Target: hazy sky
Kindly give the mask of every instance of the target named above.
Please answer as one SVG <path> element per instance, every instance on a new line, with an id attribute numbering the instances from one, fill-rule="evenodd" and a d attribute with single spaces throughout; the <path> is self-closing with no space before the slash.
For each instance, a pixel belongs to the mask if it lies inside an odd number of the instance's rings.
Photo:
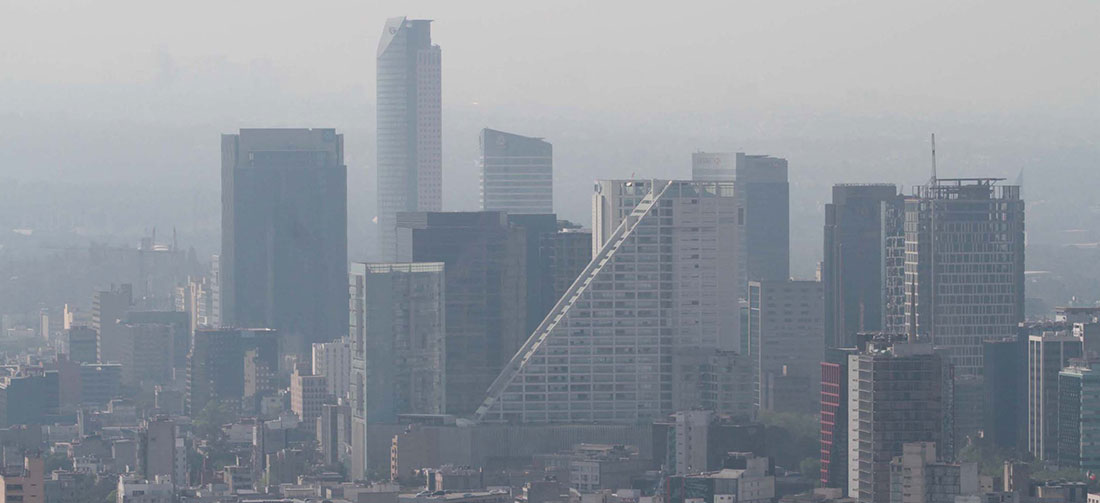
<path id="1" fill-rule="evenodd" d="M 586 221 L 592 179 L 619 176 L 687 176 L 691 150 L 741 150 L 785 156 L 791 161 L 792 218 L 807 218 L 820 228 L 818 211 L 832 183 L 862 181 L 920 182 L 927 176 L 929 132 L 937 132 L 944 176 L 1012 176 L 1026 166 L 1029 174 L 1096 173 L 1100 127 L 1100 1 L 1026 2 L 715 1 L 711 2 L 565 1 L 224 1 L 0 0 L 0 176 L 19 178 L 118 179 L 154 183 L 161 180 L 217 190 L 218 135 L 242 127 L 336 127 L 345 133 L 353 214 L 350 222 L 373 215 L 375 50 L 384 18 L 401 15 L 434 19 L 433 38 L 443 48 L 446 209 L 471 209 L 475 203 L 477 130 L 486 126 L 547 138 L 555 144 L 557 208 L 565 217 Z M 1091 178 L 1080 191 L 1095 194 L 1100 178 Z"/>
<path id="2" fill-rule="evenodd" d="M 361 89 L 373 97 L 374 51 L 384 18 L 400 15 L 435 19 L 434 36 L 444 49 L 445 102 L 502 106 L 532 103 L 592 110 L 636 110 L 641 102 L 653 113 L 749 108 L 797 107 L 865 113 L 957 109 L 985 112 L 1005 107 L 1018 109 L 1095 107 L 1100 93 L 1100 4 L 1090 0 L 1059 2 L 809 2 L 461 1 L 412 2 L 386 1 L 210 1 L 172 2 L 80 0 L 0 3 L 0 57 L 5 82 L 68 86 L 112 84 L 138 85 L 203 84 L 200 73 L 233 68 L 297 93 L 328 94 Z M 242 85 L 226 83 L 226 93 Z"/>

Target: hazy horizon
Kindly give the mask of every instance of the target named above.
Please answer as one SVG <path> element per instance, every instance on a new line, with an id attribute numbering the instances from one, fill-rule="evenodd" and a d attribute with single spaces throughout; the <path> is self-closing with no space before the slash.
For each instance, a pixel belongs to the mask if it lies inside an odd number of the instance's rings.
<path id="1" fill-rule="evenodd" d="M 190 3 L 185 5 L 79 1 L 0 5 L 0 138 L 0 178 L 131 186 L 217 194 L 220 163 L 218 135 L 246 127 L 334 127 L 344 134 L 349 175 L 350 259 L 364 259 L 374 214 L 374 57 L 384 19 L 395 16 L 433 19 L 433 41 L 443 48 L 444 210 L 477 209 L 477 135 L 482 126 L 545 138 L 555 145 L 555 208 L 561 217 L 587 224 L 591 183 L 595 178 L 638 177 L 687 178 L 691 151 L 744 151 L 788 158 L 792 191 L 792 271 L 806 278 L 820 255 L 821 209 L 834 182 L 894 182 L 909 187 L 929 178 L 929 133 L 937 133 L 940 176 L 1006 176 L 1011 182 L 1023 169 L 1030 224 L 1029 235 L 1050 239 L 1062 230 L 1089 227 L 1097 210 L 1090 199 L 1097 181 L 1100 100 L 1100 5 L 1073 1 L 1058 9 L 976 2 L 935 6 L 861 3 L 779 5 L 765 2 L 649 8 L 626 2 L 524 4 L 482 2 L 476 10 L 454 2 L 335 2 L 319 5 L 279 2 Z M 198 216 L 187 214 L 177 222 L 148 222 L 149 226 L 185 226 Z"/>

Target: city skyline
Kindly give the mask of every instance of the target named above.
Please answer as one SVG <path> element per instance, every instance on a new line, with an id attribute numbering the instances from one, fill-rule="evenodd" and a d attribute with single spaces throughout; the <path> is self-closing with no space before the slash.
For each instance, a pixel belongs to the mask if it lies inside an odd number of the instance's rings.
<path id="1" fill-rule="evenodd" d="M 199 0 L 192 6 L 3 5 L 18 26 L 0 33 L 0 65 L 11 71 L 1 84 L 0 139 L 0 246 L 0 503 L 194 503 L 283 502 L 382 503 L 1100 503 L 1100 221 L 1096 202 L 1100 85 L 1089 47 L 1100 47 L 1100 7 L 785 5 L 704 2 L 690 7 L 565 0 L 554 4 L 345 2 L 304 7 L 278 1 L 211 6 Z M 88 24 L 104 30 L 59 53 Z"/>

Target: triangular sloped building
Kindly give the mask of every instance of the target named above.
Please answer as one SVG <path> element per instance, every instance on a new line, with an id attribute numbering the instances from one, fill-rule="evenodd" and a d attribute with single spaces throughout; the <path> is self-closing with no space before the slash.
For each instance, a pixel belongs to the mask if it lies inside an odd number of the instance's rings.
<path id="1" fill-rule="evenodd" d="M 478 408 L 475 419 L 488 422 L 540 423 L 625 423 L 648 422 L 673 412 L 673 356 L 678 350 L 692 348 L 731 350 L 740 347 L 739 284 L 736 263 L 739 216 L 732 183 L 650 180 L 599 181 L 594 198 L 594 237 L 599 252 L 491 385 L 485 402 Z"/>

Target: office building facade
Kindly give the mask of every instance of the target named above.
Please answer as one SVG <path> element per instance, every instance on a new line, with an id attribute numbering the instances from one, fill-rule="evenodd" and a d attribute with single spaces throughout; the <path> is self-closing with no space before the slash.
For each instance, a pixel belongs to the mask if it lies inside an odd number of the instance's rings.
<path id="1" fill-rule="evenodd" d="M 606 244 L 494 381 L 476 415 L 480 420 L 537 423 L 576 422 L 638 422 L 663 417 L 672 412 L 672 371 L 666 363 L 682 348 L 736 349 L 740 336 L 736 294 L 741 284 L 736 269 L 722 266 L 736 261 L 738 231 L 732 183 L 711 182 L 619 180 L 598 183 L 594 201 L 593 229 Z M 632 204 L 628 214 L 622 208 Z"/>
<path id="2" fill-rule="evenodd" d="M 557 301 L 554 290 L 555 272 L 552 257 L 553 252 L 551 238 L 557 235 L 558 223 L 555 214 L 507 214 L 508 225 L 523 236 L 522 252 L 523 256 L 522 276 L 525 289 L 524 338 L 532 333 Z M 518 248 L 519 243 L 513 242 L 512 245 L 520 252 Z"/>
<path id="3" fill-rule="evenodd" d="M 311 342 L 328 342 L 347 334 L 347 204 L 346 170 L 343 153 L 343 136 L 330 129 L 241 129 L 239 134 L 222 135 L 222 248 L 219 257 L 219 279 L 222 325 L 232 327 L 277 329 L 286 339 L 299 341 L 294 353 L 307 356 Z"/>
<path id="4" fill-rule="evenodd" d="M 886 290 L 887 266 L 901 267 L 903 263 L 890 264 L 887 252 L 890 238 L 903 237 L 899 216 L 903 208 L 902 199 L 894 184 L 841 185 L 832 188 L 832 202 L 825 205 L 824 254 L 821 277 L 825 291 L 825 318 L 826 344 L 832 347 L 852 347 L 855 341 L 855 333 L 884 331 L 886 315 Z"/>
<path id="5" fill-rule="evenodd" d="M 397 213 L 415 211 L 440 211 L 442 198 L 441 52 L 439 46 L 431 43 L 430 20 L 412 20 L 400 17 L 386 20 L 377 51 L 377 85 L 376 89 L 377 119 L 377 187 L 379 260 L 392 261 L 397 260 Z"/>
<path id="6" fill-rule="evenodd" d="M 827 348 L 824 359 L 820 364 L 821 374 L 820 421 L 821 427 L 820 432 L 820 482 L 822 487 L 842 488 L 847 486 L 848 468 L 848 414 L 849 404 L 848 397 L 849 383 L 848 362 L 850 356 L 860 353 L 856 348 Z"/>
<path id="7" fill-rule="evenodd" d="M 1075 468 L 1088 473 L 1094 473 L 1100 469 L 1100 373 L 1084 362 L 1076 362 L 1060 372 L 1058 379 L 1059 407 L 1058 412 L 1057 467 Z"/>
<path id="8" fill-rule="evenodd" d="M 818 411 L 820 395 L 819 364 L 823 360 L 825 344 L 823 329 L 824 294 L 821 281 L 775 280 L 773 281 L 749 281 L 749 304 L 748 335 L 757 369 L 755 380 L 758 384 L 758 402 L 760 409 L 779 412 L 799 412 L 812 414 Z"/>
<path id="9" fill-rule="evenodd" d="M 1044 329 L 1037 327 L 1029 337 L 1028 344 L 1027 391 L 1028 451 L 1039 460 L 1052 461 L 1057 458 L 1058 450 L 1059 373 L 1070 364 L 1071 359 L 1081 358 L 1084 353 L 1084 340 L 1072 332 L 1072 325 L 1055 322 Z"/>
<path id="10" fill-rule="evenodd" d="M 952 428 L 949 421 L 950 413 L 949 372 L 944 367 L 944 360 L 926 343 L 908 343 L 882 344 L 872 342 L 864 352 L 849 356 L 848 369 L 849 424 L 848 495 L 866 503 L 890 503 L 891 460 L 903 454 L 903 444 L 910 442 L 933 442 L 943 447 L 944 457 L 950 459 Z"/>
<path id="11" fill-rule="evenodd" d="M 65 352 L 67 353 L 69 360 L 80 363 L 95 363 L 98 361 L 97 352 L 97 332 L 92 327 L 83 325 L 75 325 L 65 331 Z"/>
<path id="12" fill-rule="evenodd" d="M 985 386 L 983 433 L 993 446 L 1000 448 L 1014 449 L 1026 444 L 1025 426 L 1027 422 L 1027 374 L 1019 370 L 1027 368 L 1027 354 L 1026 350 L 1027 338 L 1025 333 L 1023 345 L 1016 337 L 993 339 L 983 341 L 983 374 Z"/>
<path id="13" fill-rule="evenodd" d="M 351 336 L 324 343 L 313 343 L 312 348 L 312 370 L 314 375 L 324 376 L 326 380 L 327 391 L 333 398 L 347 399 L 350 389 L 351 363 Z"/>
<path id="14" fill-rule="evenodd" d="M 763 155 L 750 155 L 736 153 L 735 184 L 739 208 L 738 219 L 744 219 L 743 232 L 740 242 L 742 247 L 741 260 L 744 281 L 755 280 L 786 280 L 790 278 L 789 257 L 789 197 L 788 164 L 786 159 Z"/>
<path id="15" fill-rule="evenodd" d="M 460 415 L 472 413 L 484 398 L 485 391 L 530 334 L 527 330 L 528 323 L 526 230 L 508 223 L 507 214 L 499 212 L 444 212 L 440 213 L 404 213 L 399 215 L 400 248 L 409 250 L 412 262 L 443 262 L 444 266 L 445 333 L 447 413 Z"/>
<path id="16" fill-rule="evenodd" d="M 349 384 L 352 428 L 352 450 L 351 473 L 362 476 L 367 468 L 366 432 L 368 423 L 395 423 L 399 414 L 442 414 L 447 411 L 446 379 L 447 375 L 445 327 L 446 315 L 445 264 L 437 263 L 352 264 L 350 278 L 351 312 L 351 379 Z"/>
<path id="17" fill-rule="evenodd" d="M 979 374 L 982 369 L 982 343 L 985 339 L 1013 336 L 1024 317 L 1024 207 L 1018 186 L 996 185 L 997 179 L 941 179 L 917 188 L 916 195 L 905 198 L 905 332 L 925 338 L 943 350 L 959 374 Z"/>
<path id="18" fill-rule="evenodd" d="M 592 256 L 592 231 L 576 228 L 562 228 L 555 235 L 543 237 L 551 242 L 544 244 L 544 248 L 549 250 L 548 255 L 553 273 L 553 302 L 556 303 L 572 285 L 591 260 Z"/>
<path id="19" fill-rule="evenodd" d="M 125 331 L 122 327 L 123 316 L 133 307 L 133 290 L 131 284 L 123 284 L 118 286 L 112 285 L 109 290 L 97 291 L 93 296 L 92 327 L 97 332 L 97 361 L 103 363 L 120 363 L 122 347 L 125 339 Z"/>
<path id="20" fill-rule="evenodd" d="M 480 135 L 480 199 L 482 211 L 502 211 L 512 214 L 553 214 L 552 145 L 540 138 L 535 138 L 484 128 Z"/>

